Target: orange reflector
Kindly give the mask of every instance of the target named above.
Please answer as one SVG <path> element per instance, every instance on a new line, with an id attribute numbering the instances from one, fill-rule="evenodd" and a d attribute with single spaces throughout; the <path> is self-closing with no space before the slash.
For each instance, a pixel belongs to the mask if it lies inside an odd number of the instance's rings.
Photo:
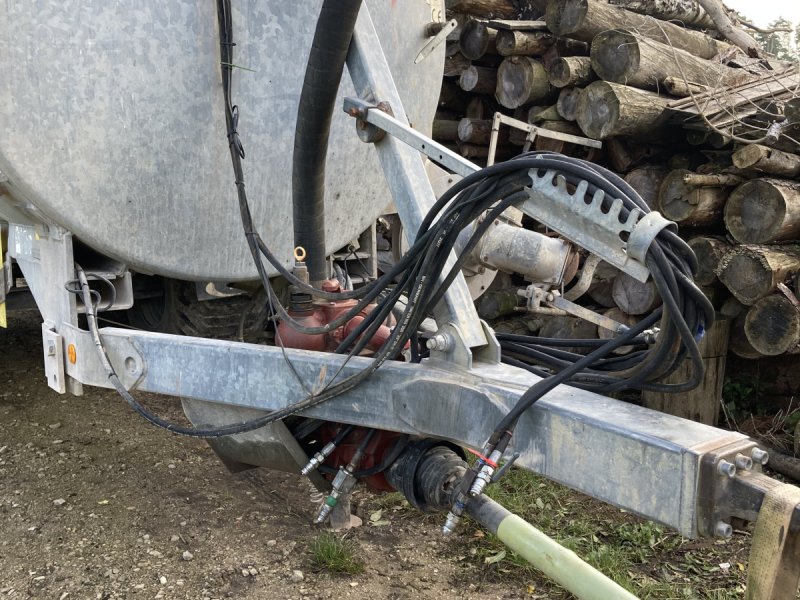
<path id="1" fill-rule="evenodd" d="M 76 364 L 77 358 L 76 348 L 73 344 L 69 344 L 67 350 L 68 348 L 68 358 L 71 364 Z"/>

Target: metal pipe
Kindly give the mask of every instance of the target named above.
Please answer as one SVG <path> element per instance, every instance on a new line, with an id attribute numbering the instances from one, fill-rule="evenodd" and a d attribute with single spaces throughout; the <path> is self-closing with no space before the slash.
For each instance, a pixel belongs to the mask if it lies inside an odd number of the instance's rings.
<path id="1" fill-rule="evenodd" d="M 521 518 L 484 495 L 469 500 L 466 511 L 482 525 L 494 534 L 509 548 L 524 558 L 543 573 L 582 600 L 637 600 L 635 596 L 579 558 L 575 553 L 565 548 Z"/>

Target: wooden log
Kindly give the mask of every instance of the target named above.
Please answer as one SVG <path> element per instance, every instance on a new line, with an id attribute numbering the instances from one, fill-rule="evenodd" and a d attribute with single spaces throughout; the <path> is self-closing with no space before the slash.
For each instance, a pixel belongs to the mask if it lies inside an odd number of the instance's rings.
<path id="1" fill-rule="evenodd" d="M 683 50 L 660 43 L 627 30 L 610 30 L 598 34 L 592 42 L 590 55 L 593 69 L 602 80 L 621 83 L 644 89 L 657 90 L 662 89 L 664 80 L 669 77 L 695 84 L 711 87 L 722 85 L 736 86 L 745 82 L 752 77 L 748 72 L 742 69 L 735 69 L 697 57 Z"/>
<path id="2" fill-rule="evenodd" d="M 560 339 L 596 339 L 596 326 L 584 320 L 575 317 L 561 316 L 549 318 L 540 329 L 539 334 L 542 337 Z M 588 349 L 577 347 L 566 347 L 565 350 L 578 353 L 586 353 Z"/>
<path id="3" fill-rule="evenodd" d="M 462 142 L 481 145 L 488 145 L 490 141 L 492 126 L 492 120 L 488 120 L 464 118 L 458 123 L 457 130 L 457 138 Z M 508 128 L 501 128 L 498 135 L 498 143 L 505 146 L 508 142 Z"/>
<path id="4" fill-rule="evenodd" d="M 623 85 L 601 81 L 596 81 L 585 88 L 579 98 L 577 110 L 577 122 L 584 134 L 595 139 L 602 139 L 623 135 L 645 137 L 654 135 L 658 129 L 664 125 L 668 118 L 666 107 L 668 100 L 656 94 Z"/>
<path id="5" fill-rule="evenodd" d="M 461 54 L 469 60 L 476 60 L 488 53 L 493 54 L 497 52 L 495 41 L 497 31 L 489 28 L 485 22 L 477 20 L 470 20 L 463 26 L 459 39 L 459 46 Z"/>
<path id="6" fill-rule="evenodd" d="M 775 179 L 757 179 L 742 184 L 733 191 L 725 208 L 725 224 L 732 237 L 742 243 L 763 243 L 795 239 L 800 235 L 800 182 Z"/>
<path id="7" fill-rule="evenodd" d="M 464 55 L 459 52 L 445 58 L 444 67 L 444 77 L 459 77 L 463 71 L 471 66 L 471 62 Z"/>
<path id="8" fill-rule="evenodd" d="M 703 130 L 690 129 L 686 131 L 686 139 L 688 143 L 692 146 L 699 146 L 705 144 L 707 140 L 709 133 L 707 130 L 703 129 Z"/>
<path id="9" fill-rule="evenodd" d="M 660 160 L 666 158 L 667 152 L 663 146 L 645 143 L 631 138 L 625 138 L 620 137 L 607 140 L 604 145 L 606 149 L 611 166 L 614 171 L 621 172 L 626 172 L 639 165 L 649 162 Z"/>
<path id="10" fill-rule="evenodd" d="M 557 105 L 550 106 L 533 106 L 528 110 L 526 119 L 528 123 L 535 124 L 544 121 L 552 121 L 559 120 L 561 117 L 557 109 Z"/>
<path id="11" fill-rule="evenodd" d="M 458 142 L 458 151 L 463 157 L 473 159 L 484 159 L 488 157 L 489 146 L 471 144 L 462 142 Z M 510 146 L 498 146 L 496 150 L 495 159 L 498 162 L 510 158 L 516 154 L 518 150 Z"/>
<path id="12" fill-rule="evenodd" d="M 548 28 L 557 35 L 566 36 L 590 43 L 595 36 L 603 31 L 620 28 L 630 29 L 659 42 L 672 45 L 702 59 L 711 59 L 727 50 L 730 46 L 699 32 L 690 30 L 643 15 L 637 14 L 608 4 L 600 0 L 550 0 L 547 5 L 545 17 Z"/>
<path id="13" fill-rule="evenodd" d="M 625 313 L 631 315 L 641 315 L 648 314 L 661 305 L 662 301 L 657 289 L 652 280 L 643 283 L 624 273 L 620 273 L 614 280 L 612 295 L 616 305 Z"/>
<path id="14" fill-rule="evenodd" d="M 640 320 L 635 316 L 626 314 L 619 307 L 613 307 L 606 310 L 602 311 L 603 315 L 620 323 L 629 327 L 635 325 Z M 618 334 L 602 327 L 597 326 L 597 337 L 600 339 L 611 339 L 617 336 Z M 614 351 L 613 354 L 620 355 L 624 355 L 629 353 L 634 350 L 634 346 L 622 346 Z"/>
<path id="15" fill-rule="evenodd" d="M 730 321 L 724 318 L 715 320 L 699 344 L 699 348 L 705 369 L 705 376 L 702 383 L 694 390 L 677 394 L 646 391 L 642 392 L 642 404 L 649 408 L 709 425 L 717 425 L 725 375 L 726 360 L 729 343 Z M 663 383 L 680 383 L 685 381 L 693 374 L 691 362 L 687 357 L 676 371 L 664 379 Z"/>
<path id="16" fill-rule="evenodd" d="M 495 97 L 502 106 L 513 109 L 547 97 L 552 93 L 553 89 L 549 83 L 546 71 L 540 61 L 527 56 L 512 56 L 504 59 L 497 72 L 497 81 Z"/>
<path id="17" fill-rule="evenodd" d="M 720 186 L 705 186 L 695 185 L 686 182 L 686 175 L 694 175 L 691 171 L 681 169 L 671 171 L 664 179 L 660 188 L 658 198 L 659 211 L 666 217 L 681 224 L 692 226 L 708 225 L 714 223 L 722 214 L 723 209 L 730 193 L 728 188 Z"/>
<path id="18" fill-rule="evenodd" d="M 669 171 L 666 166 L 655 164 L 638 167 L 632 170 L 624 176 L 624 180 L 636 190 L 652 210 L 658 210 L 658 195 L 662 182 Z"/>
<path id="19" fill-rule="evenodd" d="M 708 86 L 688 81 L 682 77 L 666 76 L 662 82 L 663 87 L 669 95 L 677 97 L 685 97 L 703 93 L 708 91 Z"/>
<path id="20" fill-rule="evenodd" d="M 432 138 L 437 141 L 458 141 L 459 121 L 453 120 L 440 120 L 438 119 L 433 121 L 432 130 Z"/>
<path id="21" fill-rule="evenodd" d="M 503 56 L 519 55 L 536 56 L 541 56 L 556 40 L 552 33 L 545 31 L 529 31 L 507 30 L 501 30 L 497 32 L 496 41 L 496 48 L 498 53 Z"/>
<path id="22" fill-rule="evenodd" d="M 540 132 L 536 137 L 534 143 L 534 149 L 540 151 L 547 151 L 556 152 L 564 154 L 571 154 L 575 145 L 555 138 L 548 137 Z M 581 136 L 581 131 L 574 123 L 561 120 L 557 121 L 542 121 L 536 125 L 542 129 Z"/>
<path id="23" fill-rule="evenodd" d="M 582 88 L 572 87 L 567 88 L 563 88 L 559 94 L 557 102 L 557 111 L 562 118 L 567 121 L 575 121 L 577 116 L 576 114 L 579 97 L 582 91 Z"/>
<path id="24" fill-rule="evenodd" d="M 723 257 L 730 251 L 732 247 L 723 237 L 699 236 L 689 239 L 687 242 L 694 252 L 697 258 L 698 264 L 698 270 L 694 277 L 695 282 L 702 286 L 709 286 L 718 281 L 715 271 Z"/>
<path id="25" fill-rule="evenodd" d="M 563 88 L 571 86 L 584 86 L 598 78 L 591 66 L 591 58 L 583 56 L 575 56 L 573 57 L 560 57 L 553 61 L 548 68 L 548 77 L 551 84 L 557 88 Z"/>
<path id="26" fill-rule="evenodd" d="M 459 114 L 463 114 L 469 100 L 469 96 L 463 93 L 462 89 L 457 85 L 448 80 L 443 80 L 439 100 L 439 107 L 453 113 Z"/>
<path id="27" fill-rule="evenodd" d="M 682 26 L 691 26 L 704 29 L 715 29 L 715 24 L 702 7 L 694 0 L 610 0 L 610 4 L 641 14 L 648 15 L 664 21 L 675 21 Z"/>
<path id="28" fill-rule="evenodd" d="M 456 13 L 462 13 L 486 18 L 505 19 L 515 19 L 519 17 L 520 11 L 512 0 L 446 0 L 445 5 L 447 10 Z"/>
<path id="29" fill-rule="evenodd" d="M 465 118 L 480 119 L 491 119 L 498 108 L 492 96 L 481 95 L 483 96 L 474 96 L 469 99 L 464 114 Z"/>
<path id="30" fill-rule="evenodd" d="M 800 175 L 800 156 L 764 146 L 755 144 L 743 146 L 734 152 L 732 156 L 733 163 L 737 168 L 746 169 L 750 168 L 782 177 L 795 178 Z"/>
<path id="31" fill-rule="evenodd" d="M 800 271 L 800 245 L 767 246 L 748 245 L 735 247 L 725 255 L 715 271 L 720 280 L 741 303 L 749 306 L 774 291 L 778 284 Z"/>
<path id="32" fill-rule="evenodd" d="M 459 79 L 459 86 L 465 91 L 480 94 L 489 94 L 494 93 L 497 83 L 497 70 L 486 67 L 478 67 L 473 65 L 463 71 Z"/>
<path id="33" fill-rule="evenodd" d="M 799 351 L 798 344 L 800 340 L 800 312 L 781 292 L 760 299 L 747 311 L 744 328 L 745 334 L 752 347 L 758 352 L 766 356 L 774 356 L 786 353 L 795 353 Z"/>

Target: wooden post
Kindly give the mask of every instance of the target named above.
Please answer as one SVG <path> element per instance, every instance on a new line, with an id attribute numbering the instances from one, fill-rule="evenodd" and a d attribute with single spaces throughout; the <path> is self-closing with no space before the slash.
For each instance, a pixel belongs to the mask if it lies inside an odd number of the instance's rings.
<path id="1" fill-rule="evenodd" d="M 464 91 L 482 94 L 489 94 L 494 93 L 497 83 L 497 70 L 486 67 L 478 67 L 473 65 L 463 71 L 459 80 L 459 85 Z"/>
<path id="2" fill-rule="evenodd" d="M 598 34 L 592 42 L 591 49 L 592 68 L 602 80 L 658 91 L 663 85 L 663 81 L 669 77 L 714 88 L 720 85 L 738 85 L 753 77 L 744 69 L 735 69 L 697 57 L 681 49 L 672 47 L 625 30 L 610 30 Z M 675 88 L 672 93 L 679 91 Z"/>
<path id="3" fill-rule="evenodd" d="M 527 56 L 512 56 L 504 59 L 497 72 L 497 82 L 495 97 L 502 106 L 513 109 L 546 97 L 550 95 L 553 89 L 550 85 L 546 71 L 541 62 Z"/>
<path id="4" fill-rule="evenodd" d="M 562 118 L 567 121 L 575 121 L 578 114 L 576 114 L 578 102 L 582 89 L 577 87 L 571 87 L 567 88 L 562 88 L 557 101 L 557 111 Z"/>
<path id="5" fill-rule="evenodd" d="M 594 36 L 604 31 L 620 28 L 630 29 L 657 41 L 685 50 L 695 56 L 709 60 L 726 51 L 730 46 L 724 42 L 718 41 L 702 33 L 612 6 L 601 0 L 550 0 L 547 5 L 545 17 L 548 28 L 557 35 L 570 37 L 591 43 Z"/>
<path id="6" fill-rule="evenodd" d="M 757 179 L 744 183 L 735 189 L 725 207 L 724 214 L 725 224 L 732 237 L 742 243 L 763 243 L 796 239 L 800 233 L 800 182 L 775 179 Z"/>
<path id="7" fill-rule="evenodd" d="M 709 425 L 716 425 L 718 419 L 725 373 L 726 359 L 728 348 L 730 321 L 723 318 L 715 321 L 700 343 L 699 347 L 705 368 L 705 376 L 703 382 L 695 390 L 678 394 L 645 391 L 642 395 L 643 405 L 649 408 Z M 665 379 L 663 383 L 679 383 L 687 380 L 691 375 L 691 362 L 687 358 L 676 371 Z"/>
<path id="8" fill-rule="evenodd" d="M 539 31 L 501 30 L 497 32 L 496 43 L 496 48 L 498 53 L 503 56 L 517 55 L 540 56 L 545 53 L 550 46 L 554 43 L 556 38 L 550 32 Z"/>
<path id="9" fill-rule="evenodd" d="M 457 130 L 457 136 L 460 141 L 472 144 L 487 145 L 490 141 L 492 126 L 492 120 L 473 119 L 465 118 L 458 123 Z M 498 143 L 502 145 L 507 144 L 508 140 L 508 128 L 501 128 Z"/>
<path id="10" fill-rule="evenodd" d="M 747 312 L 744 327 L 745 334 L 752 347 L 758 352 L 766 356 L 773 356 L 785 353 L 797 353 L 800 349 L 798 345 L 800 341 L 800 311 L 781 292 L 759 299 Z"/>
<path id="11" fill-rule="evenodd" d="M 800 175 L 800 156 L 756 144 L 744 145 L 732 154 L 733 165 L 741 169 L 751 168 L 782 177 L 794 178 Z"/>
<path id="12" fill-rule="evenodd" d="M 687 242 L 694 252 L 697 258 L 698 264 L 698 271 L 694 278 L 696 283 L 702 286 L 709 286 L 718 281 L 715 271 L 723 257 L 731 250 L 731 246 L 725 239 L 720 237 L 699 236 L 689 239 Z"/>
<path id="13" fill-rule="evenodd" d="M 445 58 L 444 71 L 444 77 L 460 77 L 461 73 L 471 65 L 471 62 L 464 55 L 459 52 Z"/>
<path id="14" fill-rule="evenodd" d="M 653 93 L 618 84 L 601 81 L 596 81 L 585 88 L 579 98 L 577 110 L 577 122 L 583 132 L 589 137 L 596 139 L 605 139 L 610 137 L 624 135 L 645 137 L 654 135 L 658 129 L 666 123 L 668 116 L 666 111 L 667 99 Z"/>
<path id="15" fill-rule="evenodd" d="M 691 226 L 707 225 L 716 222 L 722 214 L 723 208 L 730 192 L 727 188 L 720 186 L 715 187 L 694 185 L 687 182 L 686 175 L 696 175 L 686 169 L 672 170 L 665 178 L 659 191 L 659 209 L 665 217 L 679 223 Z"/>
<path id="16" fill-rule="evenodd" d="M 737 246 L 724 256 L 716 270 L 717 275 L 721 281 L 742 304 L 751 305 L 761 298 L 766 296 L 776 289 L 777 285 L 792 275 L 800 271 L 800 245 L 782 245 L 780 246 Z"/>
<path id="17" fill-rule="evenodd" d="M 437 141 L 457 141 L 458 137 L 459 121 L 451 120 L 443 120 L 437 119 L 433 121 L 432 132 L 432 138 Z"/>

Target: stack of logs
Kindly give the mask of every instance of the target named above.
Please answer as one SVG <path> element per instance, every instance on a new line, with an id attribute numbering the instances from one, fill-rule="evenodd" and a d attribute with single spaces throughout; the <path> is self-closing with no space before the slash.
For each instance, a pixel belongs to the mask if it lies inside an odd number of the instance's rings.
<path id="1" fill-rule="evenodd" d="M 448 37 L 442 94 L 433 132 L 434 138 L 479 164 L 487 158 L 493 113 L 498 111 L 546 129 L 603 140 L 602 151 L 537 136 L 534 149 L 553 150 L 600 163 L 623 175 L 651 207 L 677 223 L 701 262 L 697 281 L 731 325 L 729 345 L 726 329 L 707 342 L 708 357 L 716 355 L 723 370 L 727 345 L 738 356 L 752 359 L 800 352 L 800 245 L 800 147 L 792 133 L 800 128 L 800 101 L 792 98 L 747 94 L 778 73 L 798 85 L 799 71 L 771 60 L 769 65 L 748 59 L 708 29 L 714 24 L 692 0 L 668 2 L 629 0 L 550 0 L 530 3 L 523 14 L 513 0 L 447 0 L 449 18 L 456 18 L 460 26 Z M 624 323 L 634 323 L 661 302 L 651 282 L 642 284 L 624 274 L 603 267 L 597 271 L 593 285 L 579 301 Z M 703 129 L 697 98 L 740 98 L 743 119 L 735 119 L 737 130 Z M 556 337 L 606 336 L 605 330 L 591 331 L 570 317 L 530 318 L 541 335 Z M 497 161 L 519 154 L 526 133 L 513 129 L 500 132 Z M 782 131 L 774 135 L 758 131 L 759 143 L 740 143 L 742 127 L 754 131 L 759 118 L 765 127 L 779 122 Z M 706 415 L 686 414 L 709 423 L 716 420 L 717 405 Z M 484 306 L 514 306 L 492 300 L 495 289 L 483 302 Z M 712 374 L 714 388 L 722 387 L 722 372 Z M 687 105 L 696 110 L 691 124 L 683 110 Z M 673 12 L 651 13 L 668 5 Z"/>

